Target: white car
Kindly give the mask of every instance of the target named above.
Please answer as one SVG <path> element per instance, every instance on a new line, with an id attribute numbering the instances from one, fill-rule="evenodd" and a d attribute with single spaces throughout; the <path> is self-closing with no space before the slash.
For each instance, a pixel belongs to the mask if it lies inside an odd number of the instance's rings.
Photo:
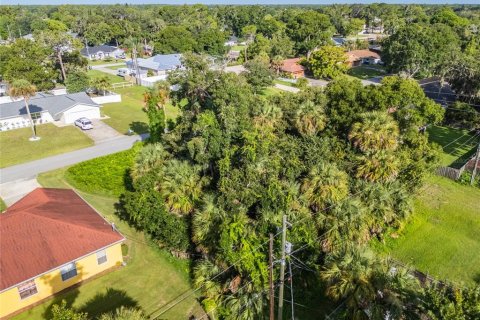
<path id="1" fill-rule="evenodd" d="M 78 119 L 73 123 L 77 126 L 83 130 L 86 130 L 93 129 L 93 125 L 91 121 L 87 118 L 83 117 Z"/>

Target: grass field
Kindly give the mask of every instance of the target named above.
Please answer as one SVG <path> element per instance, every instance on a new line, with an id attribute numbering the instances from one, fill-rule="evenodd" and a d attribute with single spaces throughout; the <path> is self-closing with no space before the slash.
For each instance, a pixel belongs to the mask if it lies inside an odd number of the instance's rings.
<path id="1" fill-rule="evenodd" d="M 272 82 L 275 84 L 278 84 L 276 83 L 289 86 L 294 87 L 295 87 L 295 83 L 294 83 L 287 81 L 276 79 Z"/>
<path id="2" fill-rule="evenodd" d="M 446 178 L 433 175 L 419 193 L 414 204 L 414 214 L 400 234 L 398 239 L 388 239 L 386 246 L 379 246 L 380 250 L 391 255 L 395 258 L 411 265 L 423 272 L 427 273 L 438 279 L 447 279 L 458 283 L 471 284 L 480 282 L 480 189 L 468 186 L 464 186 Z"/>
<path id="3" fill-rule="evenodd" d="M 148 118 L 146 114 L 143 110 L 144 105 L 143 100 L 143 94 L 146 90 L 146 87 L 137 86 L 115 89 L 116 92 L 122 95 L 122 102 L 106 104 L 102 107 L 102 112 L 111 118 L 103 121 L 121 133 L 127 133 L 129 128 L 130 128 L 137 133 L 144 133 L 148 132 Z M 167 105 L 166 110 L 167 119 L 175 119 L 180 113 L 180 109 L 171 105 Z"/>
<path id="4" fill-rule="evenodd" d="M 1 150 L 0 167 L 4 167 L 27 162 L 79 149 L 93 145 L 93 141 L 78 129 L 74 126 L 58 127 L 52 124 L 45 124 L 37 126 L 37 135 L 42 139 L 33 142 L 28 140 L 31 135 L 31 128 L 24 128 L 0 132 L 0 144 Z"/>
<path id="5" fill-rule="evenodd" d="M 117 198 L 96 195 L 78 191 L 83 198 L 87 201 L 108 220 L 114 222 L 117 227 L 127 239 L 128 253 L 126 266 L 88 282 L 79 287 L 57 296 L 32 309 L 12 318 L 18 320 L 51 319 L 51 308 L 53 304 L 58 303 L 65 299 L 69 305 L 83 312 L 88 312 L 90 317 L 94 318 L 103 313 L 110 312 L 121 306 L 138 307 L 148 316 L 155 315 L 156 311 L 178 295 L 190 288 L 188 262 L 174 258 L 168 253 L 150 244 L 143 234 L 131 228 L 114 214 Z M 198 317 L 204 313 L 193 295 L 176 306 L 161 316 L 161 319 L 187 319 L 192 313 Z M 39 183 L 46 187 L 70 188 L 64 178 L 65 168 L 39 175 Z"/>
<path id="6" fill-rule="evenodd" d="M 125 81 L 122 77 L 106 73 L 98 70 L 93 70 L 93 69 L 87 71 L 87 75 L 88 75 L 90 79 L 93 79 L 106 76 L 109 80 L 110 84 L 116 83 L 125 82 Z"/>
<path id="7" fill-rule="evenodd" d="M 279 89 L 275 87 L 266 87 L 261 93 L 261 95 L 266 97 L 283 93 L 284 91 Z"/>
<path id="8" fill-rule="evenodd" d="M 429 140 L 438 144 L 444 148 L 441 158 L 441 164 L 444 166 L 451 166 L 462 165 L 466 162 L 462 159 L 472 156 L 475 153 L 476 147 L 480 141 L 478 137 L 476 138 L 466 130 L 461 130 L 437 126 L 432 126 L 428 128 Z"/>
<path id="9" fill-rule="evenodd" d="M 4 200 L 0 198 L 0 212 L 3 212 L 7 207 L 4 201 L 2 201 Z"/>
<path id="10" fill-rule="evenodd" d="M 126 61 L 119 59 L 117 60 L 113 59 L 109 61 L 101 60 L 88 60 L 88 65 L 92 66 L 108 64 L 119 63 L 123 63 Z"/>
<path id="11" fill-rule="evenodd" d="M 383 67 L 379 66 L 374 66 L 372 65 L 366 66 L 363 65 L 361 66 L 350 68 L 347 72 L 347 74 L 356 78 L 363 79 L 368 79 L 373 77 L 385 75 L 385 71 Z"/>
<path id="12" fill-rule="evenodd" d="M 239 51 L 246 50 L 244 49 L 248 46 L 242 45 L 234 45 L 236 46 L 232 46 L 230 50 L 235 51 Z"/>

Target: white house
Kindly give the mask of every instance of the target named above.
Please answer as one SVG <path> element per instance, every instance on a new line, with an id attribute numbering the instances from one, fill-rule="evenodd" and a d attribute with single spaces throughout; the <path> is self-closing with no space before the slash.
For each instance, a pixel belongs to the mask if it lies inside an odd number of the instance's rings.
<path id="1" fill-rule="evenodd" d="M 42 124 L 57 121 L 63 124 L 72 124 L 77 118 L 86 117 L 92 119 L 96 119 L 100 118 L 100 105 L 96 103 L 84 92 L 79 93 L 59 95 L 53 95 L 45 93 L 39 93 L 29 100 L 29 109 L 35 124 Z M 28 116 L 24 101 L 21 100 L 12 102 L 0 104 L 0 131 L 5 131 L 29 126 Z"/>
<path id="2" fill-rule="evenodd" d="M 233 36 L 230 36 L 228 40 L 224 43 L 224 46 L 229 46 L 231 47 L 237 45 L 238 41 L 238 38 L 237 37 L 232 35 Z"/>
<path id="3" fill-rule="evenodd" d="M 85 57 L 91 60 L 102 60 L 108 57 L 115 58 L 124 58 L 125 56 L 125 51 L 122 49 L 113 46 L 105 45 L 98 45 L 100 46 L 86 47 L 82 49 L 81 49 L 80 53 Z"/>

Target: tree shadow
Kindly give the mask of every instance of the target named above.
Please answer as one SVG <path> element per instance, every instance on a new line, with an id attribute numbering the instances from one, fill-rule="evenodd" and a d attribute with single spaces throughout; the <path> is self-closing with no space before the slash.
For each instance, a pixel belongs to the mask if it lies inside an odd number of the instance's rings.
<path id="1" fill-rule="evenodd" d="M 132 121 L 129 126 L 131 130 L 132 130 L 137 134 L 149 133 L 149 128 L 147 123 L 138 121 Z"/>
<path id="2" fill-rule="evenodd" d="M 37 279 L 44 283 L 44 289 L 50 290 L 55 293 L 53 294 L 53 298 L 48 306 L 44 311 L 42 315 L 44 319 L 50 319 L 53 317 L 52 313 L 52 309 L 54 305 L 61 305 L 63 299 L 66 301 L 66 306 L 71 308 L 79 294 L 79 290 L 78 288 L 81 284 L 81 282 L 75 283 L 77 281 L 82 280 L 84 276 L 83 267 L 77 264 L 76 267 L 77 271 L 77 275 L 68 280 L 64 281 L 61 278 L 61 273 L 59 272 L 52 276 L 51 274 L 47 274 Z M 62 287 L 69 283 L 65 281 L 71 281 L 72 285 L 62 289 Z"/>
<path id="3" fill-rule="evenodd" d="M 474 282 L 478 285 L 480 285 L 480 272 L 477 272 L 473 277 Z"/>
<path id="4" fill-rule="evenodd" d="M 80 312 L 87 312 L 90 318 L 94 318 L 102 314 L 112 312 L 121 307 L 132 308 L 139 308 L 138 302 L 129 296 L 127 295 L 126 291 L 112 288 L 107 288 L 105 292 L 98 293 L 92 298 L 82 305 L 78 310 Z"/>

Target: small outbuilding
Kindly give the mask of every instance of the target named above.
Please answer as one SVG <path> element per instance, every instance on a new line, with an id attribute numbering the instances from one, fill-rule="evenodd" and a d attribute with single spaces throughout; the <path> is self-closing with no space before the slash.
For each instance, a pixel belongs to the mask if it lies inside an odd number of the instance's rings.
<path id="1" fill-rule="evenodd" d="M 305 67 L 300 64 L 300 58 L 291 58 L 293 59 L 288 59 L 284 60 L 282 66 L 280 67 L 280 71 L 286 74 L 295 79 L 304 77 L 305 75 Z"/>

